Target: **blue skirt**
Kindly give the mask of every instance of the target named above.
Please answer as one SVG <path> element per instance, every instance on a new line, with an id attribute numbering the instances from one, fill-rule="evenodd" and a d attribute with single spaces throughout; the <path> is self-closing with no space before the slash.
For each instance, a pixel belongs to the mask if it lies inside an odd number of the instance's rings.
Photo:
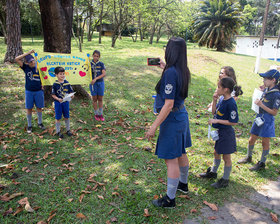
<path id="1" fill-rule="evenodd" d="M 219 138 L 215 143 L 215 147 L 214 147 L 217 154 L 231 154 L 235 152 L 236 152 L 236 143 L 235 132 L 233 128 L 231 127 L 227 128 L 224 128 L 218 129 Z"/>
<path id="2" fill-rule="evenodd" d="M 155 154 L 158 158 L 165 159 L 172 159 L 180 157 L 187 152 L 184 148 L 191 147 L 191 137 L 190 133 L 189 124 L 188 114 L 185 108 L 184 108 L 177 112 L 170 112 L 170 113 L 160 126 L 159 136 L 158 136 Z"/>
<path id="3" fill-rule="evenodd" d="M 275 131 L 274 116 L 270 114 L 266 113 L 262 114 L 258 114 L 257 117 L 261 117 L 264 119 L 264 123 L 261 127 L 257 126 L 255 122 L 253 124 L 250 133 L 260 137 L 275 137 Z"/>

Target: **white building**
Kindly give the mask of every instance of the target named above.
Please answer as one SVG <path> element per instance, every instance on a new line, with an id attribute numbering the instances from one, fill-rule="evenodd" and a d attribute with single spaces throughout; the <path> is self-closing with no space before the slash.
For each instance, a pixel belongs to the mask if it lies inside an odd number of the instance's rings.
<path id="1" fill-rule="evenodd" d="M 237 35 L 236 38 L 236 53 L 241 54 L 243 54 L 253 56 L 257 56 L 260 36 L 245 36 Z M 279 37 L 271 36 L 269 37 L 265 37 L 264 40 L 264 45 L 262 49 L 262 52 L 261 57 L 264 58 L 275 59 L 275 55 L 279 61 L 280 59 L 280 48 L 276 53 L 277 38 Z"/>

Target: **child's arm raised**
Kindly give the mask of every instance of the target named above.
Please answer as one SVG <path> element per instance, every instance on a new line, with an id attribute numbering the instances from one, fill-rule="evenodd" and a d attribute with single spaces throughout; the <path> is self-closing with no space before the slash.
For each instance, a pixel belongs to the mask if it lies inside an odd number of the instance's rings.
<path id="1" fill-rule="evenodd" d="M 28 52 L 23 54 L 16 57 L 15 60 L 20 67 L 24 66 L 23 65 L 23 63 L 21 59 L 30 54 L 35 53 L 35 52 L 33 49 Z"/>
<path id="2" fill-rule="evenodd" d="M 212 107 L 212 114 L 214 115 L 216 111 L 216 107 L 217 101 L 219 97 L 218 92 L 217 94 L 217 90 L 216 90 L 213 95 L 213 100 L 211 104 L 213 105 L 211 105 Z"/>
<path id="3" fill-rule="evenodd" d="M 276 115 L 278 111 L 278 109 L 274 108 L 275 109 L 271 109 L 264 105 L 261 100 L 257 99 L 254 103 L 260 107 L 268 113 L 274 116 L 276 116 Z"/>

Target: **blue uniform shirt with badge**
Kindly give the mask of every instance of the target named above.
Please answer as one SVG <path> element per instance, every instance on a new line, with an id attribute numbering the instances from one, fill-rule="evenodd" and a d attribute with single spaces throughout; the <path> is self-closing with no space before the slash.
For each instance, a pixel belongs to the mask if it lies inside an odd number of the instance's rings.
<path id="1" fill-rule="evenodd" d="M 100 61 L 99 61 L 95 63 L 92 59 L 91 63 L 92 75 L 92 79 L 94 79 L 94 78 L 102 75 L 102 70 L 106 70 L 104 63 Z M 99 79 L 95 82 L 99 82 L 103 81 L 103 78 Z"/>
<path id="2" fill-rule="evenodd" d="M 275 129 L 274 116 L 271 114 L 267 112 L 260 107 L 259 110 L 259 115 L 258 113 L 256 117 L 260 117 L 262 119 L 263 123 L 263 124 L 259 126 L 254 122 L 251 129 L 250 133 L 260 137 L 275 137 Z M 280 93 L 277 87 L 274 87 L 269 90 L 267 89 L 266 88 L 262 96 L 261 100 L 263 104 L 267 107 L 271 109 L 276 109 L 278 110 L 280 106 Z"/>
<path id="3" fill-rule="evenodd" d="M 216 112 L 214 116 L 214 119 L 228 120 L 230 122 L 234 123 L 238 123 L 238 119 L 239 121 L 237 106 L 236 102 L 233 97 L 232 97 L 227 100 L 220 100 L 216 106 Z M 212 124 L 212 127 L 215 128 L 219 129 L 222 128 L 228 128 L 232 127 L 230 125 L 216 124 Z"/>
<path id="4" fill-rule="evenodd" d="M 263 104 L 267 107 L 271 109 L 276 109 L 278 110 L 280 106 L 280 93 L 277 87 L 276 86 L 270 89 L 271 90 L 265 89 L 265 90 L 262 96 L 261 100 Z M 259 113 L 261 114 L 268 113 L 265 110 L 260 107 L 259 109 Z"/>
<path id="5" fill-rule="evenodd" d="M 52 93 L 50 94 L 55 95 L 59 98 L 63 99 L 66 93 L 70 93 L 74 91 L 73 90 L 70 84 L 67 80 L 63 80 L 65 81 L 62 83 L 61 83 L 57 80 L 56 80 L 53 85 L 52 89 Z M 55 101 L 57 101 L 56 99 Z"/>
<path id="6" fill-rule="evenodd" d="M 180 91 L 179 91 L 181 86 L 178 74 L 175 67 L 174 66 L 169 68 L 164 72 L 162 79 L 160 89 L 160 93 L 157 94 L 156 99 L 156 109 L 161 109 L 165 103 L 165 99 L 174 99 L 174 106 L 172 107 L 178 108 L 182 105 L 184 104 L 184 100 L 180 95 Z"/>
<path id="7" fill-rule="evenodd" d="M 37 67 L 36 66 L 32 68 L 28 65 L 24 63 L 23 62 L 23 66 L 21 68 L 25 73 L 25 89 L 29 91 L 38 91 L 42 89 L 42 86 L 39 74 L 39 71 L 37 71 Z"/>

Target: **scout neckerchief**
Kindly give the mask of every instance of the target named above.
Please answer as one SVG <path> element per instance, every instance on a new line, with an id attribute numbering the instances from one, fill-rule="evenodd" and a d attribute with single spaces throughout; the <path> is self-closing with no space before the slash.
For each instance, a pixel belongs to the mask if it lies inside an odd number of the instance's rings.
<path id="1" fill-rule="evenodd" d="M 99 61 L 98 60 L 95 64 L 94 60 L 92 60 L 93 66 L 94 78 L 96 78 L 97 74 L 96 65 Z"/>
<path id="2" fill-rule="evenodd" d="M 267 87 L 265 90 L 267 92 L 264 92 L 261 98 L 261 100 L 262 102 L 264 98 L 268 93 L 275 92 L 279 92 L 279 90 L 275 87 L 274 87 L 270 90 L 269 91 Z"/>

